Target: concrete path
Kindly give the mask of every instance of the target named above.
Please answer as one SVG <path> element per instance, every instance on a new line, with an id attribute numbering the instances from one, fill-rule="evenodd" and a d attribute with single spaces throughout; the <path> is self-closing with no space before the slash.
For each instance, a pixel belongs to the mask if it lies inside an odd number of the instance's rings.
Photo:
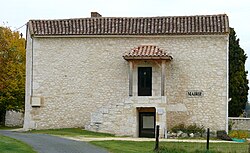
<path id="1" fill-rule="evenodd" d="M 129 141 L 155 141 L 155 138 L 140 138 L 124 137 L 112 137 L 96 138 L 87 138 L 83 136 L 70 137 L 66 136 L 60 136 L 67 139 L 69 139 L 79 141 L 83 141 L 87 142 L 92 141 L 99 141 L 112 140 Z M 192 139 L 161 139 L 158 141 L 163 142 L 192 142 L 201 143 L 205 143 L 207 142 L 206 140 Z M 211 140 L 208 142 L 212 143 L 238 143 L 233 141 L 216 140 Z"/>
<path id="2" fill-rule="evenodd" d="M 44 134 L 38 134 L 24 133 L 9 131 L 4 130 L 0 130 L 0 134 L 22 141 L 28 144 L 33 147 L 36 152 L 41 153 L 108 153 L 108 151 L 97 147 L 92 145 L 85 142 L 72 140 L 67 139 L 53 136 Z"/>

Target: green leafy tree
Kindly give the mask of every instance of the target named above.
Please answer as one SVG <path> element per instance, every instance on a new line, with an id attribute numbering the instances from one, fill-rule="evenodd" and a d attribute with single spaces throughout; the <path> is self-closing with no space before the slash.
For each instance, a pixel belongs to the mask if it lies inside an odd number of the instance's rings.
<path id="1" fill-rule="evenodd" d="M 18 32 L 14 32 L 9 28 L 4 27 L 0 27 L 0 118 L 0 122 L 4 123 L 4 117 L 6 110 L 24 111 L 25 95 L 25 39 L 21 38 Z"/>
<path id="2" fill-rule="evenodd" d="M 247 103 L 246 105 L 245 112 L 246 114 L 245 113 L 246 117 L 250 117 L 250 103 Z"/>
<path id="3" fill-rule="evenodd" d="M 241 115 L 242 114 L 248 100 L 247 98 L 248 94 L 248 88 L 249 90 L 247 76 L 247 71 L 245 71 L 245 64 L 247 57 L 247 56 L 244 52 L 244 50 L 240 47 L 239 43 L 239 39 L 237 38 L 236 33 L 233 28 L 230 28 L 229 43 L 229 98 L 230 96 L 231 100 L 229 103 L 229 116 L 232 117 L 237 117 Z"/>

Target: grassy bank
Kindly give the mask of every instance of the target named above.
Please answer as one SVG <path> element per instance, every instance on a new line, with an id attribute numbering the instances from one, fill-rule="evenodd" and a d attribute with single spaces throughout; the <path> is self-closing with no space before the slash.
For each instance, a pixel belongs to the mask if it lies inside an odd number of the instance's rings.
<path id="1" fill-rule="evenodd" d="M 37 133 L 48 134 L 62 136 L 68 136 L 72 137 L 76 136 L 93 137 L 115 137 L 115 135 L 106 133 L 101 133 L 95 132 L 84 130 L 80 128 L 67 128 L 63 129 L 57 129 L 41 130 L 36 130 L 28 131 L 32 133 Z"/>
<path id="2" fill-rule="evenodd" d="M 3 153 L 37 153 L 32 149 L 33 148 L 24 143 L 15 139 L 0 135 L 0 152 Z"/>
<path id="3" fill-rule="evenodd" d="M 109 140 L 107 141 L 91 141 L 90 143 L 107 149 L 112 153 L 155 153 L 154 151 L 154 147 L 155 143 L 153 142 L 143 142 L 127 141 L 123 141 Z M 206 151 L 206 143 L 202 143 L 180 142 L 160 142 L 160 149 L 159 153 L 205 153 Z M 91 137 L 96 137 L 94 138 L 103 137 L 115 137 L 115 135 L 104 133 L 100 133 L 88 131 L 78 128 L 69 128 L 65 129 L 61 129 L 43 130 L 36 130 L 28 131 L 34 133 L 39 133 L 55 135 L 61 136 L 78 137 L 76 136 Z M 248 144 L 246 143 L 210 143 L 210 148 L 209 153 L 246 153 L 248 150 Z"/>
<path id="4" fill-rule="evenodd" d="M 110 152 L 115 153 L 137 153 L 141 152 L 148 153 L 155 153 L 154 150 L 153 152 L 155 143 L 153 142 L 144 142 L 124 141 L 115 141 L 111 140 L 113 141 L 93 141 L 89 143 L 108 149 Z M 204 143 L 179 142 L 178 142 L 161 142 L 160 145 L 160 149 L 159 153 L 205 153 L 206 151 L 206 144 Z M 208 153 L 246 153 L 248 150 L 248 144 L 246 143 L 210 143 L 210 152 Z"/>
<path id="5" fill-rule="evenodd" d="M 0 126 L 0 130 L 8 130 L 22 128 L 20 127 L 8 127 L 1 125 Z"/>

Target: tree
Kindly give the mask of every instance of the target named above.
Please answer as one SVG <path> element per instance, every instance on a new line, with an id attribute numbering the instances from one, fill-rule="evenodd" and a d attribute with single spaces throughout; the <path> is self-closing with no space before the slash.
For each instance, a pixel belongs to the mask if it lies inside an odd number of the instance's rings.
<path id="1" fill-rule="evenodd" d="M 248 94 L 248 89 L 249 89 L 248 85 L 247 74 L 248 73 L 245 69 L 245 64 L 247 57 L 247 56 L 244 52 L 244 50 L 240 47 L 239 43 L 239 39 L 237 38 L 236 33 L 233 28 L 230 28 L 229 43 L 229 98 L 230 96 L 231 100 L 229 103 L 229 116 L 232 117 L 237 117 L 241 115 L 242 114 L 248 100 L 247 98 Z"/>
<path id="2" fill-rule="evenodd" d="M 246 117 L 248 117 L 249 119 L 250 115 L 250 103 L 247 103 L 246 106 L 245 111 L 246 115 L 245 113 Z"/>
<path id="3" fill-rule="evenodd" d="M 8 28 L 4 27 L 0 27 L 0 122 L 4 122 L 4 118 L 6 110 L 24 111 L 25 95 L 25 39 L 21 38 L 18 32 L 13 32 Z"/>

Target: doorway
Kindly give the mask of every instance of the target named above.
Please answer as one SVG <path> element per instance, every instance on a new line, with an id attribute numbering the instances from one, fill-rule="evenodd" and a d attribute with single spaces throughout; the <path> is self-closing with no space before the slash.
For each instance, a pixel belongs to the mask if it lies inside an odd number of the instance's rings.
<path id="1" fill-rule="evenodd" d="M 139 137 L 141 137 L 154 138 L 155 136 L 155 125 L 156 117 L 155 119 L 156 114 L 155 112 L 155 108 L 151 108 L 153 107 L 149 108 L 138 108 L 139 116 Z"/>

